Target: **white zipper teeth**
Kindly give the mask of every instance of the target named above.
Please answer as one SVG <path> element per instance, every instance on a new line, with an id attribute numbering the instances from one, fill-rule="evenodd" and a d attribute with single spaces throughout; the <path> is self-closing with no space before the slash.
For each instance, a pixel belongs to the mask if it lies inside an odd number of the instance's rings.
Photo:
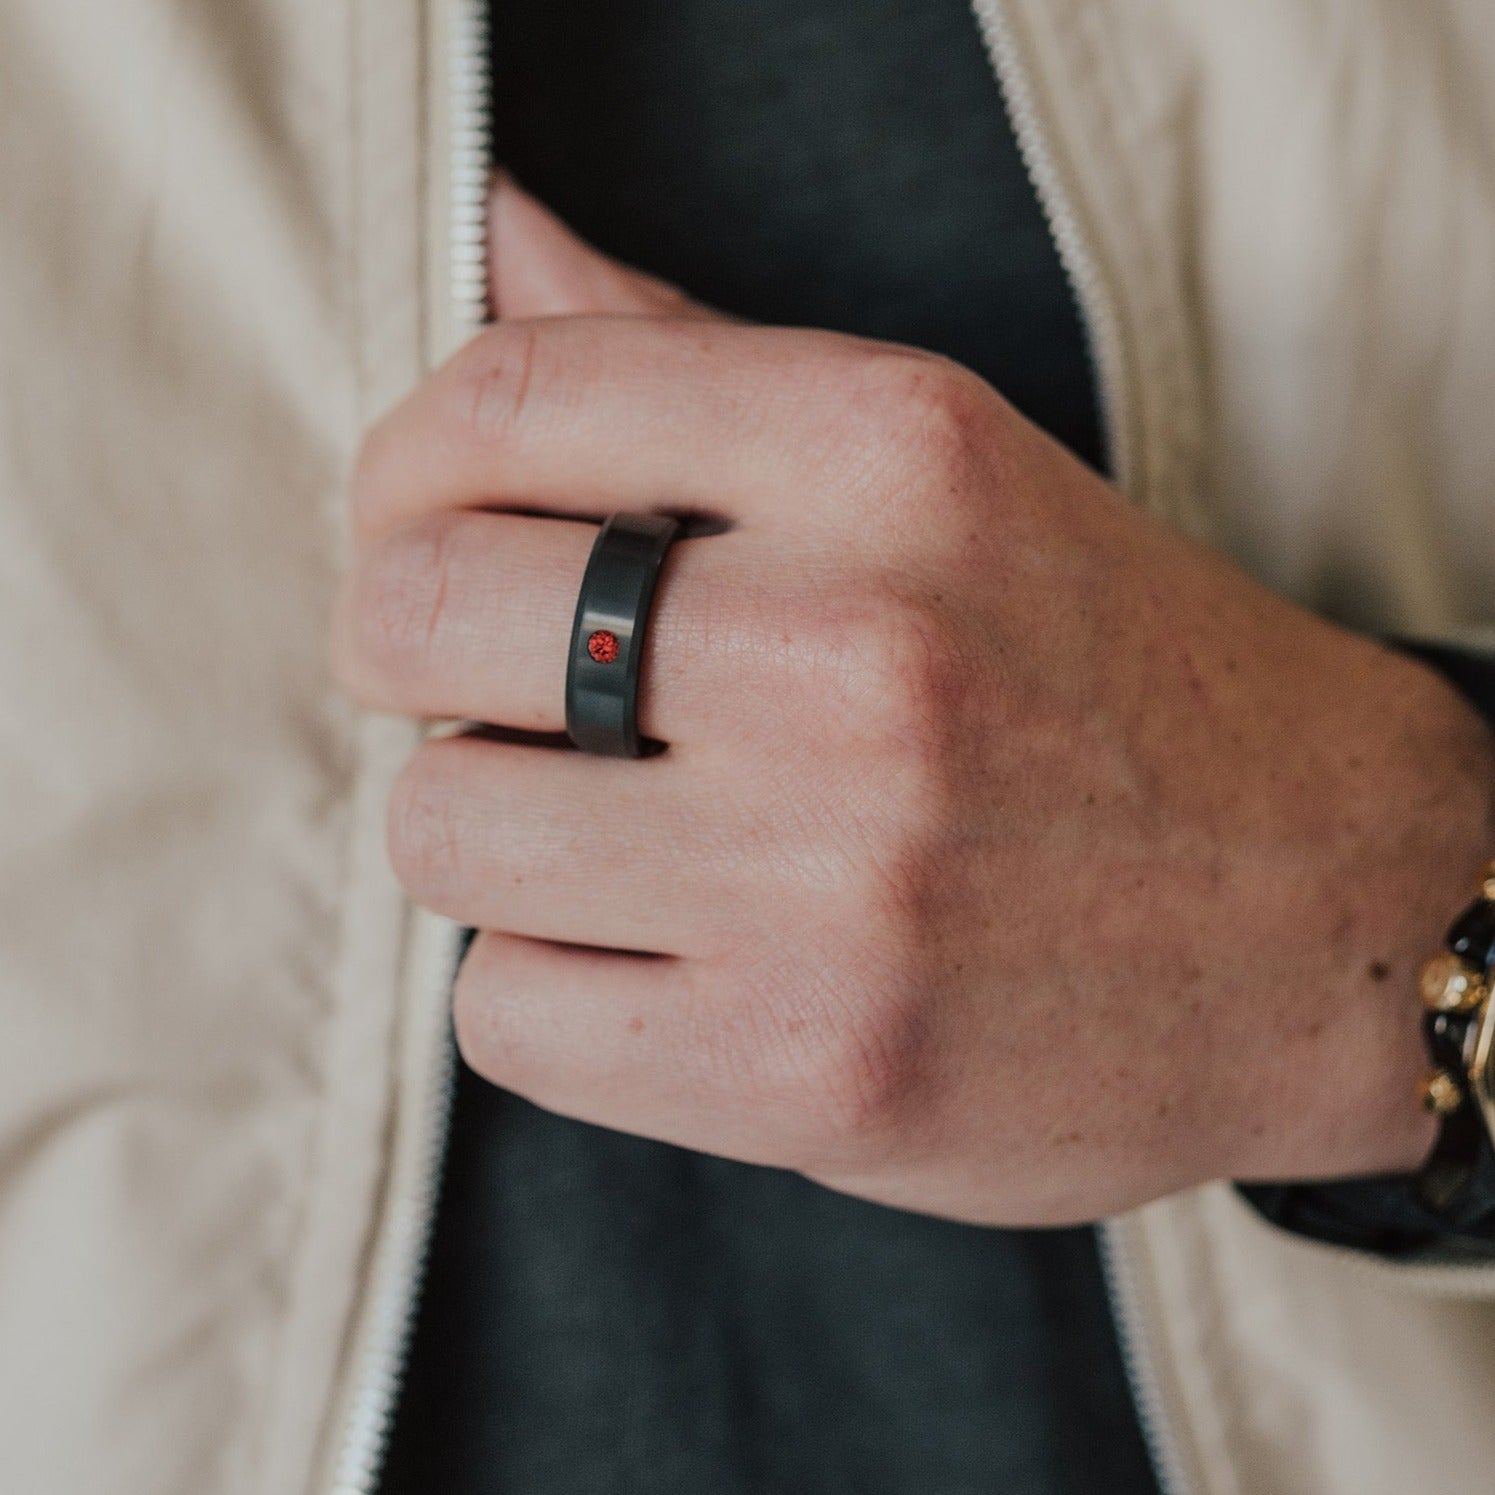
<path id="1" fill-rule="evenodd" d="M 332 1495 L 376 1495 L 410 1345 L 441 1184 L 441 1165 L 445 1155 L 455 1069 L 445 1034 L 435 1047 L 431 1075 L 419 1102 L 419 1116 L 411 1124 L 417 1128 L 419 1165 L 401 1195 L 390 1203 L 386 1217 L 383 1256 L 368 1306 L 368 1335 L 332 1481 Z"/>
<path id="2" fill-rule="evenodd" d="M 1004 0 L 970 0 L 994 70 L 1024 165 L 1036 192 L 1081 317 L 1094 374 L 1103 437 L 1113 478 L 1126 489 L 1134 476 L 1119 318 L 1043 128 L 1030 76 L 1018 46 Z"/>
<path id="3" fill-rule="evenodd" d="M 420 1105 L 421 1165 L 408 1191 L 390 1206 L 387 1221 L 387 1270 L 383 1281 L 372 1289 L 367 1347 L 360 1366 L 332 1484 L 332 1495 L 374 1495 L 378 1488 L 412 1334 L 437 1203 L 454 1081 L 454 1063 L 449 1045 L 438 1044 L 434 1073 Z"/>
<path id="4" fill-rule="evenodd" d="M 1079 313 L 1092 364 L 1103 440 L 1113 478 L 1125 489 L 1134 475 L 1119 317 L 1044 130 L 1027 65 L 1018 46 L 1004 0 L 971 0 L 1025 168 L 1036 192 Z M 1125 1262 L 1124 1250 L 1114 1227 L 1103 1224 L 1099 1230 L 1101 1260 L 1119 1343 L 1140 1426 L 1162 1495 L 1188 1495 L 1189 1484 L 1153 1363 L 1140 1290 Z"/>
<path id="5" fill-rule="evenodd" d="M 388 1206 L 383 1247 L 366 1312 L 367 1335 L 332 1482 L 331 1495 L 374 1495 L 378 1488 L 414 1325 L 437 1205 L 455 1078 L 455 1062 L 444 1029 L 433 1049 L 428 1080 L 416 1101 L 414 1166 L 403 1190 Z M 455 961 L 436 962 L 445 986 L 450 984 Z"/>
<path id="6" fill-rule="evenodd" d="M 420 1094 L 412 1098 L 414 1166 L 399 1197 L 388 1205 L 383 1250 L 366 1313 L 367 1335 L 334 1472 L 331 1495 L 376 1495 L 406 1363 L 438 1201 L 456 1069 L 445 1031 L 445 1002 L 433 1004 L 443 1017 L 443 1030 L 434 1046 L 430 1073 Z M 440 0 L 446 7 L 449 197 L 446 222 L 451 320 L 459 336 L 474 332 L 487 317 L 487 210 L 491 163 L 491 90 L 490 26 L 486 0 Z M 411 956 L 418 979 L 429 972 L 449 987 L 455 962 Z M 417 913 L 416 919 L 429 940 L 438 937 Z"/>
<path id="7" fill-rule="evenodd" d="M 446 0 L 450 10 L 449 33 L 450 204 L 448 221 L 451 310 L 458 333 L 469 333 L 481 325 L 488 312 L 487 231 L 488 190 L 492 167 L 491 146 L 492 75 L 489 10 L 484 0 Z"/>
<path id="8" fill-rule="evenodd" d="M 1117 1226 L 1104 1221 L 1097 1229 L 1102 1269 L 1123 1364 L 1130 1384 L 1140 1430 L 1151 1459 L 1155 1479 L 1163 1495 L 1186 1495 L 1191 1487 L 1166 1409 L 1163 1389 L 1155 1371 L 1151 1343 L 1144 1314 L 1142 1292 L 1129 1265 Z"/>

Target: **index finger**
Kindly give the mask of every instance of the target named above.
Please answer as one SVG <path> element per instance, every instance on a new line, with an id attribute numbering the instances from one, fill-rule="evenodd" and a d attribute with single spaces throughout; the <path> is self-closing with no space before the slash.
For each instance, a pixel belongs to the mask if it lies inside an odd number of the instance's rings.
<path id="1" fill-rule="evenodd" d="M 470 507 L 536 509 L 564 516 L 595 518 L 614 511 L 672 509 L 702 512 L 748 525 L 784 513 L 802 525 L 813 513 L 815 492 L 846 455 L 844 414 L 857 386 L 856 371 L 895 352 L 884 345 L 837 334 L 704 321 L 627 317 L 568 317 L 503 322 L 483 331 L 372 428 L 360 453 L 352 490 L 358 540 L 368 541 L 434 510 Z"/>

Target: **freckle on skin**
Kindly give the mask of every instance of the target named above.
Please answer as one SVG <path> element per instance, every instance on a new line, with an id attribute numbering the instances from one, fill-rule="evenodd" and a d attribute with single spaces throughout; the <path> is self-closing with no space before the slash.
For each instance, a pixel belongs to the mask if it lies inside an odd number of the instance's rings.
<path id="1" fill-rule="evenodd" d="M 1201 674 L 1196 661 L 1191 651 L 1186 647 L 1181 649 L 1180 659 L 1188 686 L 1192 693 L 1202 698 L 1208 694 L 1207 684 Z"/>
<path id="2" fill-rule="evenodd" d="M 1054 1145 L 1059 1146 L 1074 1145 L 1083 1142 L 1083 1134 L 1077 1130 L 1060 1135 L 1054 1139 Z"/>
<path id="3" fill-rule="evenodd" d="M 1309 1024 L 1306 1030 L 1307 1036 L 1311 1039 L 1316 1039 L 1321 1036 L 1324 1030 L 1324 1024 L 1322 1020 L 1315 1020 Z"/>
<path id="4" fill-rule="evenodd" d="M 1385 960 L 1379 959 L 1372 961 L 1368 968 L 1368 973 L 1371 979 L 1378 983 L 1383 982 L 1388 978 L 1391 969 L 1390 963 Z"/>
<path id="5" fill-rule="evenodd" d="M 1162 1100 L 1157 1104 L 1156 1113 L 1159 1118 L 1163 1118 L 1167 1116 L 1171 1109 L 1170 1103 L 1166 1100 Z"/>

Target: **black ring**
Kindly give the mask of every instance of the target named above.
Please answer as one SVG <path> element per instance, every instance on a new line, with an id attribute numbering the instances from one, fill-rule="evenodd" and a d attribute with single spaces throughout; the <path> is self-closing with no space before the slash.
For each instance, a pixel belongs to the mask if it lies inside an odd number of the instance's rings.
<path id="1" fill-rule="evenodd" d="M 578 596 L 573 626 L 565 692 L 566 730 L 573 744 L 583 751 L 610 756 L 639 757 L 642 751 L 637 722 L 638 685 L 644 632 L 658 576 L 666 553 L 679 528 L 677 521 L 661 515 L 618 513 L 604 522 L 594 542 Z"/>

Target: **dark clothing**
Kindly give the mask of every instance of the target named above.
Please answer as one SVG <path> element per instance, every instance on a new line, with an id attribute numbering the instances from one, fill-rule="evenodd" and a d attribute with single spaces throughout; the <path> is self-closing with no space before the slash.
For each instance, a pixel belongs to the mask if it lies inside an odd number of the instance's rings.
<path id="1" fill-rule="evenodd" d="M 1127 1390 L 1091 1231 L 1014 1232 L 960 1226 L 843 1197 L 788 1173 L 730 1163 L 554 1117 L 463 1074 L 427 1286 L 385 1480 L 386 1494 L 818 1495 L 1153 1495 L 1155 1488 Z M 963 360 L 1097 466 L 1103 461 L 1087 355 L 1071 294 L 1013 140 L 972 16 L 961 0 L 652 0 L 632 5 L 510 0 L 494 14 L 498 160 L 600 248 L 676 281 L 703 301 L 762 321 L 823 326 L 914 343 Z"/>
<path id="2" fill-rule="evenodd" d="M 1006 122 L 1001 97 L 968 6 L 958 0 L 647 0 L 616 7 L 594 0 L 507 0 L 494 8 L 497 158 L 577 230 L 612 255 L 672 280 L 706 303 L 764 322 L 827 327 L 934 348 L 968 365 L 1094 466 L 1103 462 L 1090 372 L 1071 294 Z"/>
<path id="3" fill-rule="evenodd" d="M 1153 1487 L 1111 1332 L 1093 1238 L 1088 1231 L 996 1232 L 883 1208 L 825 1190 L 792 1174 L 724 1161 L 557 1118 L 462 1072 L 441 1216 L 384 1495 L 1152 1495 Z"/>

